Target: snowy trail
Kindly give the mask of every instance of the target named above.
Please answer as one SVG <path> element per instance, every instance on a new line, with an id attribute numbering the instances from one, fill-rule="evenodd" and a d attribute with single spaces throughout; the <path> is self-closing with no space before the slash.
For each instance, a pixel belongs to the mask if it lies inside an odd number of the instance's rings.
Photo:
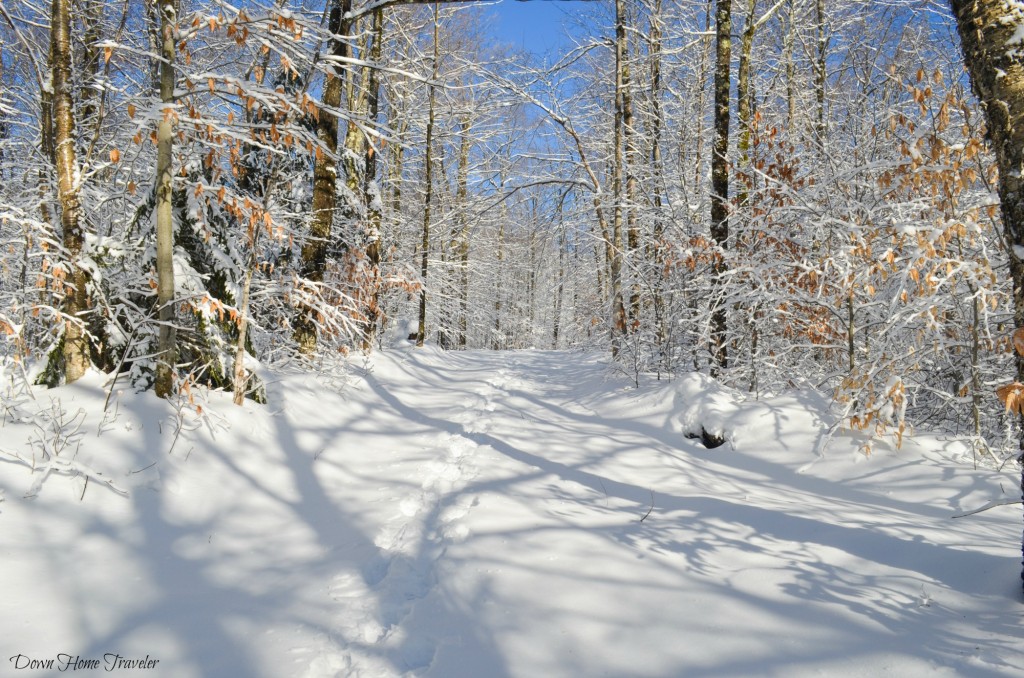
<path id="1" fill-rule="evenodd" d="M 672 407 L 656 406 L 623 389 L 611 399 L 602 362 L 540 352 L 445 357 L 442 367 L 414 359 L 415 368 L 435 372 L 440 395 L 381 395 L 402 417 L 440 429 L 442 446 L 472 460 L 474 471 L 431 499 L 436 511 L 423 517 L 422 533 L 442 532 L 444 558 L 430 560 L 435 587 L 410 608 L 405 623 L 433 653 L 430 663 L 415 661 L 397 667 L 431 675 L 752 675 L 775 663 L 769 674 L 802 675 L 834 671 L 837 660 L 852 675 L 959 675 L 967 665 L 976 676 L 994 670 L 982 657 L 985 637 L 966 624 L 942 636 L 952 647 L 928 638 L 937 655 L 927 660 L 906 651 L 904 633 L 929 629 L 916 624 L 948 586 L 986 595 L 1010 615 L 1013 559 L 955 549 L 946 509 L 895 499 L 874 468 L 837 484 L 828 471 L 850 472 L 849 457 L 819 466 L 825 478 L 798 472 L 810 461 L 811 440 L 768 462 L 758 456 L 710 451 L 680 438 Z M 444 398 L 454 390 L 465 395 L 461 412 L 410 405 Z M 764 407 L 754 418 L 813 418 L 805 410 Z M 447 516 L 458 515 L 458 539 L 446 538 Z M 979 573 L 996 571 L 1008 578 L 995 587 Z M 881 598 L 876 605 L 856 602 L 872 590 Z M 477 617 L 480 628 L 466 629 L 465 617 Z M 948 653 L 967 664 L 947 667 Z M 761 424 L 748 424 L 746 433 L 755 435 Z M 421 386 L 431 380 L 423 373 L 415 382 Z"/>
<path id="2" fill-rule="evenodd" d="M 1019 515 L 1011 506 L 955 521 L 950 516 L 1014 491 L 1012 474 L 975 470 L 955 461 L 963 446 L 925 436 L 897 451 L 860 455 L 858 437 L 839 434 L 824 458 L 815 457 L 827 416 L 826 404 L 815 394 L 796 394 L 749 403 L 696 377 L 630 390 L 597 356 L 543 351 L 445 353 L 429 348 L 376 355 L 367 371 L 340 390 L 328 379 L 296 374 L 270 384 L 271 407 L 215 405 L 224 425 L 182 434 L 170 456 L 171 433 L 150 396 L 127 398 L 105 433 L 85 439 L 80 457 L 131 488 L 128 500 L 91 486 L 83 503 L 74 481 L 50 481 L 38 500 L 19 499 L 31 480 L 23 467 L 0 463 L 0 577 L 20 584 L 0 599 L 5 657 L 117 653 L 160 657 L 161 676 L 427 676 L 437 678 L 600 676 L 1016 676 L 1024 672 L 1018 580 Z M 720 417 L 729 444 L 711 451 L 682 435 L 696 417 Z M 95 431 L 103 392 L 85 385 L 63 395 L 85 410 Z M 8 424 L 4 435 L 28 434 Z"/>

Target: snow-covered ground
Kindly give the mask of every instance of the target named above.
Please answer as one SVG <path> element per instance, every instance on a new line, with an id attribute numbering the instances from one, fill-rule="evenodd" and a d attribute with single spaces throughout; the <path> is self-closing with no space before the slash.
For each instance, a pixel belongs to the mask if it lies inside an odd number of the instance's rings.
<path id="1" fill-rule="evenodd" d="M 150 659 L 140 675 L 233 677 L 426 676 L 445 678 L 628 676 L 1024 676 L 1019 506 L 1004 506 L 958 520 L 952 515 L 1018 494 L 1013 473 L 972 469 L 961 444 L 919 434 L 899 451 L 878 444 L 869 458 L 858 452 L 862 436 L 839 432 L 819 457 L 829 419 L 826 400 L 808 392 L 750 402 L 697 376 L 631 389 L 596 356 L 563 352 L 445 353 L 429 348 L 380 353 L 344 383 L 321 375 L 277 375 L 268 385 L 270 405 L 235 407 L 221 394 L 211 394 L 200 418 L 153 398 L 116 389 L 105 416 L 102 374 L 7 408 L 0 437 L 0 577 L 0 676 L 57 675 L 68 660 Z M 41 475 L 9 457 L 62 447 L 60 461 L 33 500 L 22 497 Z M 702 422 L 726 435 L 727 444 L 711 450 L 682 434 Z M 43 430 L 63 410 L 63 430 Z M 97 472 L 86 486 L 74 469 Z M 53 662 L 51 669 L 26 667 L 32 662 Z M 75 675 L 99 675 L 108 664 Z M 139 676 L 139 668 L 111 671 Z"/>

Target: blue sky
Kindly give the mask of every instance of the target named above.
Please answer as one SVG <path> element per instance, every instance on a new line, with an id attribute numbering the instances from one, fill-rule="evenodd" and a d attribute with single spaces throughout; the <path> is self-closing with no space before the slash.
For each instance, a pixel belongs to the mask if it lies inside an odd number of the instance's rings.
<path id="1" fill-rule="evenodd" d="M 572 44 L 565 36 L 564 22 L 575 14 L 596 10 L 601 3 L 594 0 L 531 0 L 527 2 L 512 0 L 503 0 L 487 8 L 487 13 L 493 16 L 492 27 L 496 41 L 543 55 L 553 50 L 561 52 Z"/>

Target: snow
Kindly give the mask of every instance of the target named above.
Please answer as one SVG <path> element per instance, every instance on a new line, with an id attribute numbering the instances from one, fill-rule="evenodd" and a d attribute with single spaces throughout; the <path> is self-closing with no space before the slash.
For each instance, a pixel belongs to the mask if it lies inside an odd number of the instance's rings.
<path id="1" fill-rule="evenodd" d="M 0 611 L 0 657 L 104 659 L 105 654 L 160 661 L 148 676 L 550 677 L 568 676 L 1021 676 L 1020 507 L 1002 506 L 954 521 L 953 515 L 1016 497 L 1014 473 L 972 468 L 965 444 L 921 434 L 896 450 L 877 440 L 870 458 L 859 453 L 863 434 L 839 431 L 823 446 L 832 417 L 824 396 L 806 390 L 751 401 L 699 374 L 631 389 L 596 355 L 546 351 L 448 353 L 402 346 L 374 356 L 342 388 L 331 374 L 267 373 L 269 405 L 232 406 L 228 394 L 211 393 L 205 401 L 165 403 L 148 393 L 115 392 L 104 415 L 105 376 L 94 372 L 69 387 L 34 393 L 36 401 L 9 399 L 0 446 Z M 22 497 L 40 476 L 9 454 L 30 458 L 62 444 L 60 460 L 33 500 Z M 730 443 L 713 450 L 683 436 L 696 428 L 712 429 Z M 62 439 L 51 423 L 79 412 L 80 427 Z M 96 478 L 128 491 L 124 497 Z"/>
<path id="2" fill-rule="evenodd" d="M 1005 45 L 1009 47 L 1015 46 L 1024 42 L 1024 3 L 1019 2 L 1019 0 L 1007 0 L 1007 5 L 1000 22 L 1014 27 L 1014 32 L 1007 40 Z"/>

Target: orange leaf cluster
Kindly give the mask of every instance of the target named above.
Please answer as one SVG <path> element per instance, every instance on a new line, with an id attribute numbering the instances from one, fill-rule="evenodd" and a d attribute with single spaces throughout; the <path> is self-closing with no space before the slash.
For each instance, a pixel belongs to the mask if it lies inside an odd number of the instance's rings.
<path id="1" fill-rule="evenodd" d="M 1017 382 L 999 387 L 996 391 L 997 396 L 1004 405 L 1008 412 L 1019 414 L 1024 414 L 1024 384 Z"/>

